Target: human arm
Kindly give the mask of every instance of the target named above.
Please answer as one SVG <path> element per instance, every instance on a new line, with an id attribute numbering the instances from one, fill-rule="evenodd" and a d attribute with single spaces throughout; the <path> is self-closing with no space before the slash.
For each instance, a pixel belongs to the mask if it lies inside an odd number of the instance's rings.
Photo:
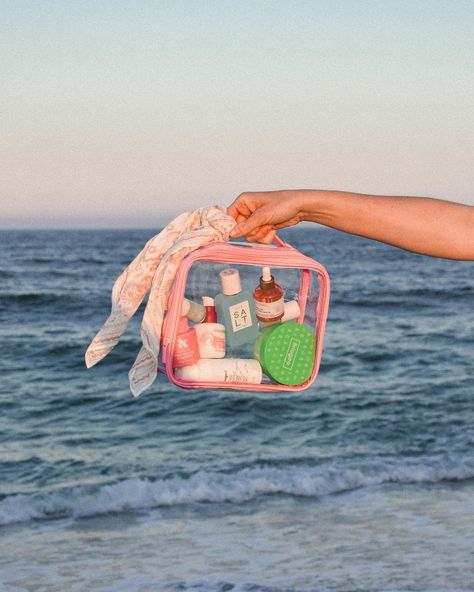
<path id="1" fill-rule="evenodd" d="M 336 191 L 312 190 L 242 193 L 229 207 L 227 212 L 239 222 L 232 236 L 245 236 L 249 241 L 272 242 L 275 230 L 304 221 L 313 221 L 349 233 L 376 240 L 421 254 L 452 259 L 474 260 L 474 207 L 437 199 L 421 197 L 379 196 Z"/>

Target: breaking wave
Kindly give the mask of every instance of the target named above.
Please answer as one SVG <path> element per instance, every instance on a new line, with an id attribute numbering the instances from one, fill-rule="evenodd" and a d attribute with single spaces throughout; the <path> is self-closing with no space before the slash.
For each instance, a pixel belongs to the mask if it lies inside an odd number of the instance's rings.
<path id="1" fill-rule="evenodd" d="M 93 487 L 79 487 L 50 492 L 11 495 L 0 501 L 0 526 L 39 519 L 77 518 L 197 503 L 225 503 L 240 504 L 265 496 L 276 494 L 317 498 L 390 483 L 397 484 L 438 483 L 448 481 L 462 481 L 474 478 L 474 457 L 461 457 L 439 456 L 414 459 L 378 459 L 334 462 L 313 466 L 284 467 L 256 466 L 245 468 L 232 473 L 199 471 L 187 477 L 174 477 L 166 479 L 136 478 Z"/>

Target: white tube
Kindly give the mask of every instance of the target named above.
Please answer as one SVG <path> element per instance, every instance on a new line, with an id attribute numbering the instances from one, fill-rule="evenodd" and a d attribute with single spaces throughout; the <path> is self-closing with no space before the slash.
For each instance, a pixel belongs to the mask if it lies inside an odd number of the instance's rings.
<path id="1" fill-rule="evenodd" d="M 257 360 L 251 359 L 223 358 L 225 359 L 201 359 L 196 364 L 175 369 L 176 376 L 181 379 L 196 382 L 204 381 L 260 384 L 262 380 L 262 369 L 260 364 Z"/>

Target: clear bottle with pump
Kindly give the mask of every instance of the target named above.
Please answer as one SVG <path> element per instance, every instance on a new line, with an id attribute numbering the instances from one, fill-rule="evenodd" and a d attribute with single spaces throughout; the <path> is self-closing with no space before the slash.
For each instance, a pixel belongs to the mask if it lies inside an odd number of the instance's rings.
<path id="1" fill-rule="evenodd" d="M 269 267 L 263 267 L 259 284 L 254 290 L 253 295 L 255 303 L 256 315 L 262 325 L 276 323 L 280 321 L 284 314 L 284 292 L 280 285 L 275 282 L 274 278 L 271 274 Z"/>
<path id="2" fill-rule="evenodd" d="M 231 349 L 247 343 L 254 342 L 258 335 L 259 329 L 255 311 L 255 306 L 254 301 L 250 292 L 246 290 L 242 290 L 239 271 L 237 269 L 229 268 L 221 271 L 220 276 L 222 288 L 222 293 L 217 295 L 215 299 L 215 306 L 219 322 L 225 325 L 226 343 Z"/>

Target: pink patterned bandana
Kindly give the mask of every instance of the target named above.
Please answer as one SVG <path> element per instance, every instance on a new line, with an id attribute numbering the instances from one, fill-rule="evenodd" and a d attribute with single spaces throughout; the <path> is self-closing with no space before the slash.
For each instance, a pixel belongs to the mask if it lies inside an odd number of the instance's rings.
<path id="1" fill-rule="evenodd" d="M 179 215 L 157 235 L 150 239 L 142 250 L 116 280 L 112 292 L 112 307 L 110 315 L 89 346 L 85 355 L 86 366 L 90 368 L 106 356 L 119 341 L 127 326 L 146 294 L 150 291 L 141 326 L 142 347 L 129 373 L 130 387 L 133 395 L 137 397 L 154 382 L 157 374 L 161 332 L 169 294 L 174 279 L 181 260 L 192 251 L 200 247 L 214 242 L 227 241 L 230 233 L 236 223 L 220 206 L 212 206 Z"/>

